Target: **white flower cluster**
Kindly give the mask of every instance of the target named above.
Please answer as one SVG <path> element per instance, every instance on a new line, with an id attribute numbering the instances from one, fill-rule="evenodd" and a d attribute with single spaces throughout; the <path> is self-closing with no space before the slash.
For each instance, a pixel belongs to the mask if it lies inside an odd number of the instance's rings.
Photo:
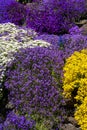
<path id="1" fill-rule="evenodd" d="M 51 46 L 50 45 L 50 43 L 48 43 L 42 40 L 33 40 L 33 38 L 37 35 L 36 32 L 35 32 L 30 29 L 31 30 L 25 29 L 19 28 L 19 27 L 11 23 L 7 23 L 3 24 L 0 24 L 0 82 L 4 81 L 3 80 L 4 73 L 6 69 L 7 63 L 11 60 L 13 59 L 13 53 L 17 51 L 18 49 L 23 47 L 23 48 L 27 47 L 31 47 L 32 48 L 36 46 L 45 47 Z"/>
<path id="2" fill-rule="evenodd" d="M 9 22 L 7 23 L 0 24 L 0 38 L 1 36 L 0 40 L 4 39 L 2 40 L 8 40 L 14 42 L 23 42 L 21 43 L 26 42 L 27 42 L 32 39 L 37 35 L 36 32 L 31 29 L 24 28 L 24 29 L 12 23 Z"/>

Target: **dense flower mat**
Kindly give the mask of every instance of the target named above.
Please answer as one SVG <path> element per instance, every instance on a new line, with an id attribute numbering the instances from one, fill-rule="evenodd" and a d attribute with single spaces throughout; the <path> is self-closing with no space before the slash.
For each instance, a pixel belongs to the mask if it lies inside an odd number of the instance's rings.
<path id="1" fill-rule="evenodd" d="M 5 71 L 5 67 L 8 62 L 9 61 L 13 58 L 12 56 L 14 52 L 16 52 L 19 48 L 23 47 L 23 48 L 28 46 L 32 47 L 39 46 L 37 45 L 42 46 L 47 46 L 47 45 L 49 46 L 50 44 L 46 42 L 38 40 L 33 41 L 34 37 L 37 35 L 36 32 L 35 32 L 32 30 L 31 29 L 29 30 L 25 28 L 26 29 L 20 28 L 17 26 L 11 23 L 3 23 L 5 24 L 0 24 L 0 80 L 1 80 L 3 76 L 3 72 Z"/>
<path id="2" fill-rule="evenodd" d="M 8 90 L 8 100 L 7 107 L 12 109 L 14 110 L 7 114 L 7 117 L 2 125 L 3 130 L 7 129 L 12 130 L 13 127 L 15 129 L 13 130 L 23 129 L 21 130 L 35 129 L 39 130 L 41 128 L 48 130 L 48 129 L 52 129 L 61 128 L 66 116 L 64 108 L 65 104 L 64 98 L 62 94 L 63 90 L 66 91 L 66 88 L 68 89 L 68 85 L 72 87 L 69 83 L 65 88 L 65 85 L 64 85 L 62 90 L 63 78 L 63 67 L 65 63 L 66 71 L 67 73 L 69 63 L 73 65 L 74 61 L 72 62 L 72 55 L 75 51 L 79 51 L 83 49 L 87 47 L 87 37 L 82 35 L 79 31 L 76 31 L 76 35 L 72 33 L 75 32 L 75 28 L 70 31 L 70 34 L 63 35 L 63 36 L 52 35 L 42 34 L 44 35 L 39 35 L 35 32 L 32 29 L 28 30 L 25 28 L 21 28 L 11 23 L 8 23 L 4 24 L 0 24 L 0 29 L 1 27 L 0 33 L 0 37 L 1 41 L 0 46 L 1 50 L 0 50 L 1 55 L 0 60 L 1 71 L 0 76 L 2 80 L 1 79 L 1 84 L 5 85 L 1 88 L 1 94 L 0 98 L 2 101 L 4 93 L 3 90 L 6 89 Z M 78 108 L 77 106 L 77 111 L 75 113 L 75 117 L 78 122 L 79 122 L 78 110 L 79 112 L 81 107 L 83 104 L 84 106 L 84 102 Z M 86 60 L 85 56 L 83 61 L 83 58 L 83 56 L 80 56 L 82 59 L 79 63 L 83 63 L 84 64 L 84 60 L 87 61 Z M 70 73 L 70 69 L 74 74 L 75 68 L 71 69 L 73 67 L 71 66 L 70 65 L 69 71 Z M 71 62 L 68 63 L 66 59 L 66 58 L 70 57 L 71 56 Z M 80 54 L 79 52 L 77 54 L 82 55 L 87 55 L 83 53 Z M 66 78 L 70 77 L 70 76 L 65 74 Z M 83 124 L 78 123 L 80 124 L 83 130 Z M 79 96 L 77 95 L 73 95 L 77 97 Z M 75 60 L 76 64 L 78 61 Z M 83 71 L 78 71 L 79 73 Z M 22 125 L 24 120 L 24 125 Z M 77 56 L 78 60 L 80 59 Z M 64 84 L 65 84 L 65 80 L 64 79 Z M 73 75 L 69 73 L 71 76 Z M 67 91 L 67 95 L 69 94 Z M 81 95 L 79 99 L 80 101 Z M 57 113 L 61 113 L 60 117 L 60 114 Z M 4 51 L 2 51 L 3 48 Z M 83 100 L 85 101 L 86 99 Z"/>
<path id="3" fill-rule="evenodd" d="M 11 22 L 16 24 L 17 25 L 21 25 L 26 24 L 27 27 L 30 28 L 34 29 L 39 32 L 42 33 L 46 32 L 50 34 L 63 34 L 68 32 L 71 27 L 75 25 L 75 22 L 82 18 L 83 17 L 87 16 L 87 8 L 86 3 L 85 5 L 86 0 L 60 0 L 41 0 L 39 3 L 38 0 L 33 1 L 32 4 L 25 5 L 25 6 L 21 4 L 15 0 L 7 0 L 9 1 L 4 0 L 0 0 L 0 23 L 7 22 Z"/>
<path id="4" fill-rule="evenodd" d="M 64 82 L 63 87 L 64 91 L 63 94 L 64 94 L 66 98 L 68 98 L 72 100 L 76 100 L 74 102 L 76 109 L 75 115 L 75 119 L 77 120 L 79 125 L 81 126 L 82 130 L 86 130 L 87 128 L 87 108 L 86 110 L 87 104 L 87 49 L 85 49 L 79 52 L 73 52 L 75 53 L 70 56 L 72 57 L 69 57 L 66 61 L 66 63 L 64 67 Z"/>
<path id="5" fill-rule="evenodd" d="M 87 106 L 87 94 L 86 89 L 87 76 L 86 72 L 87 68 L 87 35 L 82 35 L 81 29 L 74 23 L 87 16 L 87 8 L 84 0 L 71 0 L 67 1 L 61 0 L 62 1 L 56 0 L 34 0 L 30 3 L 26 5 L 21 4 L 15 0 L 0 0 L 0 130 L 63 130 L 63 126 L 67 119 L 68 111 L 66 108 L 69 102 L 73 103 L 74 109 L 74 115 L 75 119 L 82 130 L 87 130 L 87 110 L 85 109 Z"/>

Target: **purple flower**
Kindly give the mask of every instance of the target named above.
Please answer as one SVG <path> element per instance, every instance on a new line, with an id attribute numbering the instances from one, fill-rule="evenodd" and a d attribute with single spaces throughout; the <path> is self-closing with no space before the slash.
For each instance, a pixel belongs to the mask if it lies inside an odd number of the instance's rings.
<path id="1" fill-rule="evenodd" d="M 5 0 L 0 0 L 0 23 L 9 22 L 6 9 L 12 2 L 15 2 L 15 0 L 7 0 L 9 1 Z"/>
<path id="2" fill-rule="evenodd" d="M 35 125 L 35 121 L 31 120 L 33 119 L 27 118 L 25 116 L 16 114 L 16 113 L 12 111 L 13 112 L 11 112 L 8 114 L 6 119 L 3 124 L 3 129 L 16 130 L 20 129 L 21 130 L 27 130 L 32 129 Z"/>
<path id="3" fill-rule="evenodd" d="M 45 32 L 51 34 L 61 34 L 68 33 L 68 30 L 72 27 L 74 26 L 75 21 L 79 20 L 84 12 L 87 12 L 86 6 L 85 4 L 85 0 L 79 0 L 81 1 L 75 0 L 76 1 L 72 0 L 68 0 L 70 1 L 64 0 L 66 1 L 62 0 L 61 1 L 57 0 L 49 0 L 45 1 L 41 0 L 43 1 L 39 3 L 38 2 L 30 4 L 29 7 L 27 5 L 27 14 L 26 21 L 27 27 L 30 27 L 34 29 L 38 32 L 43 33 Z"/>
<path id="4" fill-rule="evenodd" d="M 73 27 L 69 30 L 69 32 L 72 36 L 73 35 L 77 34 L 81 34 L 81 31 L 79 27 L 77 26 Z"/>
<path id="5" fill-rule="evenodd" d="M 9 90 L 9 100 L 13 105 L 21 114 L 29 112 L 31 113 L 31 116 L 36 114 L 43 118 L 51 120 L 53 116 L 58 119 L 56 123 L 59 127 L 60 122 L 61 124 L 63 119 L 57 117 L 61 116 L 63 118 L 64 112 L 63 106 L 64 104 L 64 100 L 62 96 L 61 81 L 62 68 L 64 64 L 62 57 L 62 51 L 59 51 L 59 53 L 56 49 L 52 48 L 54 49 L 45 48 L 37 47 L 36 48 L 32 48 L 20 49 L 19 52 L 14 55 L 15 59 L 12 62 L 8 67 L 6 77 L 5 87 Z"/>
<path id="6" fill-rule="evenodd" d="M 7 0 L 9 1 L 4 0 L 0 0 L 0 15 L 1 13 L 0 18 L 0 23 L 3 23 L 10 22 L 14 23 L 18 25 L 22 25 L 24 22 L 26 18 L 25 15 L 26 17 L 26 11 L 23 5 L 19 3 L 15 0 Z"/>

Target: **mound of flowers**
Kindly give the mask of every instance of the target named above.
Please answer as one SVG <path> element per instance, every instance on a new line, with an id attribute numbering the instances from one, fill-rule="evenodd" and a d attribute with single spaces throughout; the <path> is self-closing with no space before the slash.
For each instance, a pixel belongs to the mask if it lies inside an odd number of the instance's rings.
<path id="1" fill-rule="evenodd" d="M 9 5 L 10 4 L 16 0 L 7 0 L 9 1 L 5 0 L 0 0 L 0 23 L 8 22 L 8 18 L 7 14 L 6 9 Z"/>
<path id="2" fill-rule="evenodd" d="M 85 0 L 79 0 L 81 1 L 75 0 L 68 0 L 70 1 L 64 0 L 66 1 L 62 0 L 61 1 L 57 0 L 49 0 L 45 1 L 43 0 L 43 1 L 38 3 L 38 2 L 33 3 L 28 5 L 27 8 L 27 12 L 26 23 L 27 27 L 30 27 L 41 33 L 48 32 L 46 33 L 53 34 L 62 34 L 67 33 L 70 28 L 74 25 L 75 21 L 78 21 L 80 18 L 82 14 L 84 14 L 85 11 L 86 13 L 86 9 Z"/>
<path id="3" fill-rule="evenodd" d="M 69 0 L 71 1 L 64 0 L 66 1 L 60 0 L 62 1 L 56 0 L 46 0 L 48 1 L 42 0 L 40 1 L 36 0 L 26 6 L 25 6 L 22 4 L 21 4 L 15 0 L 11 0 L 5 1 L 7 0 L 1 0 L 0 3 L 0 23 L 11 22 L 17 24 L 15 25 L 20 25 L 20 26 L 24 24 L 28 27 L 30 27 L 36 31 L 40 32 L 41 33 L 46 32 L 50 34 L 63 34 L 68 32 L 70 28 L 74 25 L 75 21 L 79 21 L 79 20 L 87 11 L 86 7 L 85 0 L 79 0 L 81 1 L 75 0 Z"/>
<path id="4" fill-rule="evenodd" d="M 4 23 L 11 22 L 17 25 L 23 25 L 25 20 L 26 20 L 26 9 L 23 7 L 25 6 L 19 3 L 15 0 L 7 0 L 9 1 L 5 0 L 0 0 L 0 23 Z"/>
<path id="5" fill-rule="evenodd" d="M 84 97 L 85 97 L 84 92 L 82 96 L 82 94 L 80 94 L 80 89 L 86 90 L 84 89 L 84 87 L 86 87 L 84 83 L 86 83 L 86 69 L 87 55 L 82 51 L 80 52 L 74 52 L 74 54 L 66 60 L 66 63 L 64 69 L 64 84 L 63 89 L 64 87 L 64 92 L 66 96 L 67 97 L 71 98 L 72 94 L 73 91 L 75 91 L 73 90 L 77 88 L 78 90 L 77 94 L 79 94 L 78 97 L 79 95 L 78 99 L 82 102 Z M 86 94 L 86 92 L 85 90 L 85 94 Z M 76 96 L 78 95 L 73 95 Z M 82 93 L 82 90 L 81 91 Z M 77 100 L 77 97 L 76 98 Z"/>
<path id="6" fill-rule="evenodd" d="M 58 35 L 51 34 L 47 34 L 47 32 L 45 35 L 45 33 L 41 35 L 38 34 L 34 39 L 37 40 L 43 40 L 50 43 L 51 44 L 58 47 L 60 43 L 60 37 L 62 38 L 62 36 L 59 37 Z"/>
<path id="7" fill-rule="evenodd" d="M 33 39 L 38 40 L 43 40 L 50 43 L 51 44 L 56 47 L 57 50 L 58 48 L 58 52 L 60 49 L 63 53 L 63 57 L 64 61 L 76 51 L 79 51 L 85 48 L 87 48 L 87 36 L 85 36 L 81 34 L 81 30 L 76 26 L 72 28 L 69 30 L 69 32 L 70 34 L 59 35 L 47 34 L 45 33 L 41 35 L 38 35 Z"/>
<path id="8" fill-rule="evenodd" d="M 87 14 L 87 10 L 85 0 L 50 0 L 32 0 L 32 2 L 26 5 L 21 4 L 15 0 L 0 0 L 0 23 L 4 23 L 0 25 L 0 130 L 58 130 L 62 130 L 62 124 L 66 123 L 65 119 L 67 112 L 66 108 L 69 102 L 66 101 L 72 101 L 74 108 L 74 114 L 75 118 L 80 126 L 82 130 L 87 130 L 87 109 L 86 111 L 87 103 L 87 87 L 86 89 L 87 81 L 87 73 L 86 75 L 87 67 L 87 36 L 82 34 L 81 29 L 74 24 Z"/>
<path id="9" fill-rule="evenodd" d="M 6 121 L 5 119 L 4 123 L 0 124 L 0 130 L 20 130 L 18 129 L 23 130 L 33 130 L 33 129 L 35 125 L 35 121 L 33 120 L 28 116 L 28 119 L 26 116 L 18 114 L 16 110 L 16 113 L 15 111 L 11 111 L 7 116 Z"/>
<path id="10" fill-rule="evenodd" d="M 66 98 L 73 100 L 74 100 L 74 104 L 76 107 L 75 118 L 78 122 L 78 123 L 81 127 L 82 130 L 86 130 L 87 128 L 87 111 L 86 109 L 87 105 L 86 100 L 87 102 L 87 50 L 86 49 L 79 52 L 74 52 L 74 54 L 73 54 L 67 59 L 63 70 L 64 70 L 64 83 L 63 87 L 64 91 L 63 94 L 64 94 Z"/>
<path id="11" fill-rule="evenodd" d="M 63 106 L 64 106 L 64 100 L 62 95 L 61 82 L 61 73 L 64 62 L 63 63 L 61 52 L 59 52 L 55 49 L 49 48 L 37 47 L 35 48 L 31 48 L 21 49 L 16 53 L 14 55 L 14 60 L 8 64 L 7 70 L 6 73 L 6 79 L 4 84 L 6 88 L 7 90 L 8 88 L 9 93 L 8 98 L 9 96 L 9 101 L 12 105 L 18 112 L 21 115 L 29 116 L 28 115 L 29 112 L 31 117 L 36 123 L 36 128 L 43 126 L 44 129 L 52 129 L 61 128 L 61 126 L 63 122 L 65 117 L 64 116 L 65 114 Z"/>
<path id="12" fill-rule="evenodd" d="M 50 44 L 44 41 L 40 40 L 33 40 L 33 38 L 37 35 L 36 32 L 30 29 L 30 31 L 28 28 L 28 30 L 25 28 L 20 28 L 17 26 L 11 23 L 7 23 L 3 24 L 0 24 L 0 85 L 1 87 L 2 81 L 3 83 L 3 79 L 6 69 L 7 63 L 13 59 L 13 53 L 15 53 L 19 48 L 23 48 L 28 47 L 28 46 L 32 48 L 36 46 L 43 46 L 47 47 L 51 45 Z M 2 88 L 0 87 L 0 92 L 2 97 L 2 92 L 1 94 Z"/>
<path id="13" fill-rule="evenodd" d="M 21 4 L 15 1 L 16 2 L 11 2 L 13 3 L 9 4 L 9 6 L 7 6 L 6 10 L 7 14 L 7 18 L 9 21 L 10 22 L 11 22 L 17 25 L 21 25 L 19 26 L 23 25 L 26 19 L 26 8 L 25 10 L 24 5 Z"/>
<path id="14" fill-rule="evenodd" d="M 37 46 L 49 46 L 50 44 L 46 42 L 39 40 L 34 40 L 33 42 L 33 38 L 37 35 L 35 34 L 37 33 L 30 29 L 31 30 L 29 30 L 21 28 L 20 28 L 17 26 L 11 23 L 7 23 L 3 24 L 0 24 L 0 72 L 2 69 L 1 67 L 4 67 L 5 65 L 12 57 L 13 52 L 17 51 L 19 48 L 23 47 L 23 48 L 28 46 L 32 47 Z"/>
<path id="15" fill-rule="evenodd" d="M 82 104 L 78 107 L 77 108 L 77 109 L 74 115 L 76 120 L 77 120 L 78 124 L 81 126 L 81 130 L 87 130 L 87 94 L 86 97 L 84 99 Z"/>

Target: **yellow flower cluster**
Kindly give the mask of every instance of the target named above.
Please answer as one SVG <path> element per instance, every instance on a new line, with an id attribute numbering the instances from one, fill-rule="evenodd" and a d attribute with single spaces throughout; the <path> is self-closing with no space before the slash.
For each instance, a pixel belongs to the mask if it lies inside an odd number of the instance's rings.
<path id="1" fill-rule="evenodd" d="M 70 98 L 72 97 L 70 96 L 74 96 L 76 100 L 80 100 L 82 102 L 85 96 L 87 96 L 87 54 L 86 54 L 87 52 L 84 52 L 87 50 L 83 50 L 80 52 L 74 52 L 74 54 L 66 60 L 66 63 L 63 70 L 64 70 L 64 75 L 63 82 L 64 80 L 63 84 L 64 94 L 66 98 Z M 74 90 L 77 90 L 77 95 L 75 95 Z M 73 92 L 73 95 L 72 94 Z"/>
<path id="2" fill-rule="evenodd" d="M 74 96 L 74 99 L 76 99 L 76 103 L 75 105 L 76 107 L 75 118 L 76 119 L 78 123 L 81 127 L 82 130 L 87 130 L 87 49 L 86 49 L 84 50 L 83 50 L 79 52 L 74 52 L 74 54 L 66 60 L 66 61 L 63 71 L 64 69 L 63 85 L 63 91 L 64 89 L 63 93 L 66 99 L 67 98 L 72 100 Z"/>
<path id="3" fill-rule="evenodd" d="M 77 108 L 77 109 L 74 115 L 76 120 L 77 120 L 78 124 L 80 125 L 82 130 L 87 130 L 87 98 L 86 96 L 82 104 L 78 107 Z"/>

